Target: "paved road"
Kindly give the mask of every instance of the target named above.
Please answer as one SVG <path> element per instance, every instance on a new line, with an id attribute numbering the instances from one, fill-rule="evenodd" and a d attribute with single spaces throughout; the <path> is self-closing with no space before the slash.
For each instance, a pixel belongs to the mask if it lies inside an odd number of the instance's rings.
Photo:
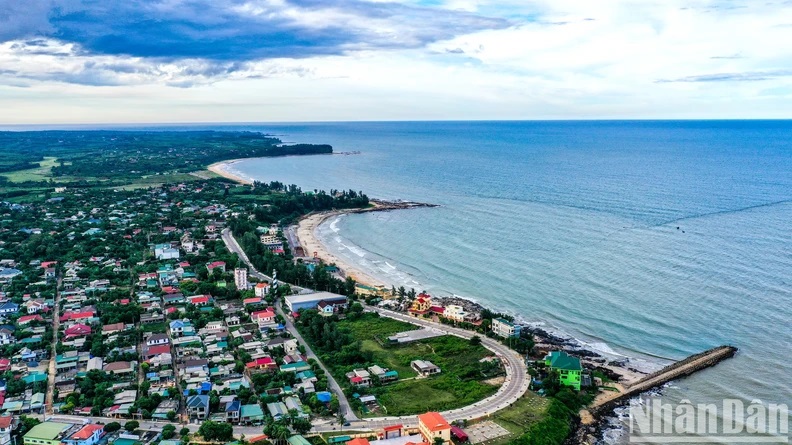
<path id="1" fill-rule="evenodd" d="M 59 272 L 56 283 L 56 288 L 53 315 L 53 327 L 54 333 L 51 345 L 51 352 L 48 367 L 48 371 L 47 388 L 45 402 L 45 411 L 49 413 L 53 413 L 54 399 L 54 392 L 56 380 L 56 362 L 57 350 L 56 348 L 59 337 L 60 322 L 59 319 L 62 277 Z"/>
<path id="2" fill-rule="evenodd" d="M 520 398 L 528 389 L 530 381 L 524 361 L 520 355 L 499 342 L 482 336 L 482 345 L 493 351 L 504 363 L 506 374 L 505 382 L 494 395 L 471 405 L 461 408 L 442 412 L 443 416 L 449 421 L 474 419 L 484 417 L 507 407 Z M 367 308 L 373 310 L 384 316 L 424 327 L 442 330 L 449 334 L 464 338 L 470 338 L 477 334 L 473 332 L 437 323 L 431 321 L 376 307 Z M 401 417 L 379 417 L 353 423 L 350 428 L 367 426 L 372 429 L 390 425 L 397 421 L 406 425 L 417 425 L 417 416 L 403 416 Z"/>
<path id="3" fill-rule="evenodd" d="M 339 408 L 345 419 L 349 421 L 355 421 L 359 419 L 351 408 L 348 400 L 335 379 L 315 353 L 311 349 L 308 343 L 306 343 L 291 321 L 283 312 L 279 301 L 275 304 L 277 312 L 285 319 L 285 325 L 287 329 L 299 342 L 305 346 L 307 356 L 316 360 L 327 376 L 330 389 L 335 392 L 339 400 Z M 271 277 L 263 274 L 255 269 L 246 255 L 236 241 L 229 229 L 224 229 L 221 233 L 222 238 L 228 248 L 232 253 L 236 253 L 248 266 L 251 275 L 259 279 L 265 279 L 271 281 Z M 293 290 L 301 290 L 304 289 L 297 286 L 292 286 Z"/>
<path id="4" fill-rule="evenodd" d="M 494 352 L 504 363 L 506 374 L 505 382 L 494 395 L 466 407 L 442 412 L 448 421 L 476 419 L 487 416 L 509 406 L 520 398 L 529 389 L 530 379 L 522 356 L 499 342 L 482 336 L 482 345 Z M 359 420 L 352 412 L 346 399 L 330 373 L 325 369 L 330 385 L 338 394 L 344 410 L 349 414 L 344 417 L 351 422 L 349 429 L 374 428 L 390 425 L 396 422 L 408 425 L 417 425 L 417 416 L 381 417 Z M 368 307 L 383 316 L 407 322 L 418 326 L 442 330 L 449 334 L 464 338 L 470 338 L 477 334 L 473 332 L 377 307 Z M 254 269 L 228 229 L 222 231 L 222 238 L 231 251 L 238 254 L 249 266 L 254 276 L 265 279 L 271 279 Z M 290 332 L 310 350 L 294 328 L 288 322 Z M 332 425 L 314 427 L 318 431 L 327 431 L 335 429 Z"/>
<path id="5" fill-rule="evenodd" d="M 50 415 L 30 414 L 29 416 L 44 420 L 57 421 L 69 423 L 82 423 L 89 422 L 106 424 L 112 422 L 119 422 L 123 427 L 124 423 L 133 419 L 120 419 L 104 417 L 61 415 Z M 186 426 L 192 433 L 196 432 L 200 427 L 200 423 L 194 423 L 184 424 L 176 422 L 136 419 L 140 424 L 140 429 L 155 431 L 160 431 L 162 427 L 167 424 L 171 424 L 177 426 L 177 431 L 181 428 Z M 233 431 L 236 438 L 243 434 L 247 437 L 261 435 L 263 431 L 263 426 L 234 426 Z"/>
<path id="6" fill-rule="evenodd" d="M 261 272 L 255 269 L 249 259 L 236 240 L 230 230 L 227 228 L 221 231 L 221 237 L 229 251 L 238 255 L 244 262 L 248 266 L 250 275 L 255 277 L 261 280 L 272 281 L 272 277 Z M 293 284 L 290 284 L 291 289 L 298 292 L 305 289 L 301 287 Z"/>

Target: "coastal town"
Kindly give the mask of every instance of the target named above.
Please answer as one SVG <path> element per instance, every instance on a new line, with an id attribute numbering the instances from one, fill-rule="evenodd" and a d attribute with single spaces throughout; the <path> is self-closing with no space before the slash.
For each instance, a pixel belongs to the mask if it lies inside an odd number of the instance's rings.
<path id="1" fill-rule="evenodd" d="M 305 246 L 312 240 L 290 224 L 344 212 L 400 210 L 423 204 L 374 202 L 357 191 L 307 192 L 278 183 L 246 183 L 196 174 L 188 181 L 149 186 L 97 188 L 76 185 L 56 187 L 31 199 L 25 195 L 0 204 L 0 445 L 193 444 L 258 443 L 381 445 L 528 444 L 535 438 L 562 441 L 572 432 L 574 419 L 591 407 L 622 400 L 632 385 L 657 386 L 665 381 L 665 374 L 646 375 L 534 327 L 521 325 L 511 316 L 463 299 L 433 296 L 424 291 L 369 282 Z"/>

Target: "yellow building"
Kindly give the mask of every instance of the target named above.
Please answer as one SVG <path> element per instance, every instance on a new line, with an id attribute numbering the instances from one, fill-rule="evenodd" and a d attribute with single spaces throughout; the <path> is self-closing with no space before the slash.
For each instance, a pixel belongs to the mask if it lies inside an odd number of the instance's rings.
<path id="1" fill-rule="evenodd" d="M 432 306 L 431 301 L 431 296 L 421 292 L 413 302 L 409 311 L 412 315 L 416 316 L 425 314 L 429 312 Z"/>
<path id="2" fill-rule="evenodd" d="M 418 416 L 419 425 L 418 425 L 420 433 L 428 443 L 433 444 L 436 438 L 440 438 L 447 444 L 451 444 L 451 427 L 443 417 L 443 416 L 436 412 L 429 412 Z"/>

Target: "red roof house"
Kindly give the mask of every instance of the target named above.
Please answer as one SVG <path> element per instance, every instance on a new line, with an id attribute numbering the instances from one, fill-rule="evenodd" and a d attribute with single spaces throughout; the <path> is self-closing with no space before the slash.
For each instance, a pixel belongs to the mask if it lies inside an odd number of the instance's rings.
<path id="1" fill-rule="evenodd" d="M 65 335 L 67 339 L 71 338 L 80 337 L 86 336 L 91 334 L 91 327 L 87 325 L 78 323 L 73 325 L 69 327 L 65 330 Z"/>

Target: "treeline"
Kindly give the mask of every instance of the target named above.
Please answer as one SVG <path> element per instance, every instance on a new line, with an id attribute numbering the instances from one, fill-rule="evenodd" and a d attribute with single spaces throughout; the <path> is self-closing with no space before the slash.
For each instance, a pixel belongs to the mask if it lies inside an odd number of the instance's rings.
<path id="1" fill-rule="evenodd" d="M 264 246 L 260 241 L 253 226 L 249 221 L 237 220 L 231 220 L 230 225 L 232 231 L 254 267 L 263 273 L 270 274 L 275 270 L 280 281 L 292 283 L 302 287 L 308 287 L 320 291 L 327 291 L 352 296 L 355 292 L 355 282 L 351 279 L 341 280 L 332 276 L 325 265 L 321 263 L 316 265 L 312 272 L 303 262 L 294 262 L 290 254 L 283 255 L 275 254 Z"/>
<path id="2" fill-rule="evenodd" d="M 254 182 L 254 188 L 234 190 L 233 197 L 249 196 L 266 198 L 267 206 L 260 206 L 253 212 L 258 221 L 265 224 L 289 222 L 311 212 L 324 211 L 336 209 L 363 208 L 370 206 L 370 200 L 363 192 L 351 190 L 331 190 L 327 192 L 323 190 L 315 190 L 311 192 L 305 192 L 299 187 L 295 185 L 286 185 L 280 182 L 275 181 L 268 183 Z"/>
<path id="3" fill-rule="evenodd" d="M 357 364 L 365 364 L 373 361 L 373 354 L 369 351 L 362 351 L 362 342 L 354 340 L 352 336 L 338 327 L 336 315 L 328 317 L 320 315 L 316 310 L 302 310 L 297 321 L 297 325 L 301 333 L 319 354 L 324 362 L 331 370 L 341 366 L 349 366 Z M 352 318 L 359 317 L 362 312 L 362 306 L 355 302 L 350 308 L 348 317 Z"/>

